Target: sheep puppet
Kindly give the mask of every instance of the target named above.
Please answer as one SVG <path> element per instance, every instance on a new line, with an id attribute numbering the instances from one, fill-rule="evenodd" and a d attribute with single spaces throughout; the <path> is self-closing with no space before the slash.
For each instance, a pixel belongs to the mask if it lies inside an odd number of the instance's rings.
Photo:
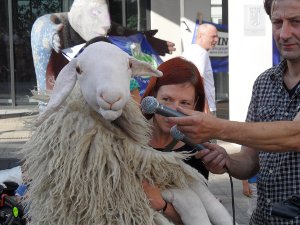
<path id="1" fill-rule="evenodd" d="M 185 225 L 214 224 L 226 225 L 232 224 L 232 218 L 219 201 L 209 192 L 205 179 L 195 170 L 181 160 L 190 154 L 160 152 L 149 147 L 150 126 L 141 113 L 139 106 L 130 98 L 129 84 L 131 76 L 140 75 L 162 76 L 161 72 L 144 62 L 139 61 L 131 57 L 114 45 L 104 42 L 97 42 L 88 46 L 78 57 L 71 60 L 62 70 L 58 76 L 48 104 L 44 111 L 39 115 L 36 121 L 37 126 L 30 139 L 21 150 L 24 160 L 25 171 L 30 179 L 28 198 L 23 201 L 27 206 L 30 225 L 73 225 L 77 224 L 88 225 L 136 225 L 167 225 L 174 224 L 162 214 L 152 208 L 142 186 L 144 180 L 160 188 L 165 200 L 172 203 Z"/>

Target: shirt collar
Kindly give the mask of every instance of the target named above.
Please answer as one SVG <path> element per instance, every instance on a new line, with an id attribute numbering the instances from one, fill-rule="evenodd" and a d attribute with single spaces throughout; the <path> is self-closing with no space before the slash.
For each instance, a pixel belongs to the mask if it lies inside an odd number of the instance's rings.
<path id="1" fill-rule="evenodd" d="M 282 60 L 279 64 L 274 67 L 273 68 L 273 69 L 270 74 L 270 76 L 271 80 L 276 81 L 283 81 L 283 76 L 284 74 L 287 69 L 287 62 L 284 58 L 284 60 Z"/>

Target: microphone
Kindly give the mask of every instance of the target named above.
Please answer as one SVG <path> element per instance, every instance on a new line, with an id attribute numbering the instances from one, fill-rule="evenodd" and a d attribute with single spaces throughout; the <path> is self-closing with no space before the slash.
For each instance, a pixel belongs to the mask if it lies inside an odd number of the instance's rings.
<path id="1" fill-rule="evenodd" d="M 197 152 L 201 150 L 206 149 L 206 147 L 204 147 L 204 146 L 200 144 L 196 144 L 194 143 L 188 138 L 180 131 L 178 130 L 176 125 L 175 125 L 170 129 L 170 133 L 173 138 L 178 141 L 181 141 L 194 148 L 192 152 L 193 153 Z"/>
<path id="2" fill-rule="evenodd" d="M 147 96 L 142 100 L 141 105 L 142 112 L 146 114 L 154 114 L 154 113 L 167 117 L 179 117 L 186 116 L 186 115 L 182 113 L 172 109 L 158 102 L 157 99 L 152 96 Z"/>

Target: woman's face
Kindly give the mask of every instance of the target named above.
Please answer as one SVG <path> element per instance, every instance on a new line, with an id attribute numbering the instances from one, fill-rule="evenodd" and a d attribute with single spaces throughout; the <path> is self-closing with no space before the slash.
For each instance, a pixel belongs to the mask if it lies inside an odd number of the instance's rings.
<path id="1" fill-rule="evenodd" d="M 195 87 L 189 82 L 185 82 L 187 83 L 179 84 L 174 84 L 161 86 L 158 90 L 157 95 L 156 97 L 159 102 L 166 106 L 175 110 L 176 110 L 176 107 L 180 106 L 183 108 L 191 109 L 195 109 L 196 101 L 196 94 Z M 165 121 L 165 117 L 155 114 L 153 118 L 153 121 L 156 128 L 157 128 L 164 133 L 165 133 L 169 134 L 170 130 L 170 129 L 174 124 L 169 123 Z"/>

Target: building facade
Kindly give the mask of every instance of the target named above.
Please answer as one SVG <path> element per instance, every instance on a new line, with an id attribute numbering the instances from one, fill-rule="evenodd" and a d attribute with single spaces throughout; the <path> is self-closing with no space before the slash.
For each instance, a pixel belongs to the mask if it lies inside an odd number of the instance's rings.
<path id="1" fill-rule="evenodd" d="M 230 119 L 242 121 L 245 119 L 247 108 L 250 100 L 252 85 L 259 73 L 272 65 L 272 47 L 270 23 L 262 8 L 263 0 L 248 0 L 242 1 L 234 0 L 132 0 L 108 0 L 112 20 L 124 26 L 139 30 L 158 29 L 156 37 L 174 42 L 177 50 L 171 55 L 167 55 L 163 60 L 180 55 L 186 46 L 191 43 L 194 32 L 196 19 L 200 17 L 204 21 L 227 24 L 229 28 L 228 37 L 226 41 L 229 49 L 229 73 L 215 73 L 216 96 L 218 101 L 229 101 L 229 111 Z M 27 97 L 31 95 L 30 90 L 34 89 L 36 85 L 30 42 L 30 33 L 32 25 L 36 18 L 48 13 L 68 11 L 73 0 L 1 0 L 0 6 L 0 107 L 24 107 L 37 104 Z"/>
<path id="2" fill-rule="evenodd" d="M 73 1 L 74 0 L 2 0 L 0 3 L 0 65 L 0 107 L 22 107 L 28 105 L 36 105 L 35 101 L 28 98 L 31 94 L 31 92 L 36 86 L 36 81 L 33 63 L 30 41 L 30 35 L 32 26 L 34 22 L 39 16 L 50 13 L 68 11 Z M 109 4 L 112 20 L 124 26 L 139 30 L 145 30 L 150 27 L 149 16 L 150 0 L 109 0 Z"/>

